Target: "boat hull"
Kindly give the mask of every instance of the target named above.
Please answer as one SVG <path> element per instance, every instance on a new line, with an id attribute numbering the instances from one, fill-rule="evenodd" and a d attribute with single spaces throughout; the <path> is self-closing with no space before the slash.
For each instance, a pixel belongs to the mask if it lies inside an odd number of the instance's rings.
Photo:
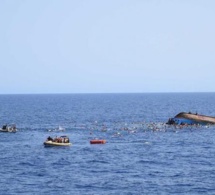
<path id="1" fill-rule="evenodd" d="M 47 142 L 44 142 L 44 146 L 47 147 L 51 147 L 58 146 L 56 147 L 65 146 L 71 146 L 71 143 L 61 143 L 49 141 L 45 141 Z"/>
<path id="2" fill-rule="evenodd" d="M 182 112 L 178 114 L 173 118 L 169 119 L 169 122 L 168 120 L 167 124 L 180 125 L 204 125 L 215 124 L 215 117 L 208 116 L 204 115 L 195 114 L 183 112 Z"/>
<path id="3" fill-rule="evenodd" d="M 16 133 L 18 131 L 15 129 L 4 129 L 0 128 L 0 132 L 9 133 Z"/>

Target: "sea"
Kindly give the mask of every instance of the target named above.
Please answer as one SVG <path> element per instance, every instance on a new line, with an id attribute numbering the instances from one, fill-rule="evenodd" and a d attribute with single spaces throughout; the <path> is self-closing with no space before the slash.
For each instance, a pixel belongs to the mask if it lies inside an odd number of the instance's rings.
<path id="1" fill-rule="evenodd" d="M 0 194 L 7 195 L 27 194 L 34 195 L 44 194 L 49 195 L 130 195 L 148 194 L 152 195 L 179 194 L 195 195 L 200 194 L 215 194 L 215 126 L 189 126 L 185 127 L 165 125 L 169 118 L 173 117 L 180 112 L 190 112 L 212 116 L 215 116 L 215 93 L 130 93 L 126 94 L 49 94 L 15 95 L 0 95 L 0 125 L 8 124 L 16 124 L 18 131 L 14 133 L 0 133 Z M 62 135 L 69 136 L 72 146 L 68 147 L 44 147 L 43 143 L 49 136 L 54 137 Z M 91 139 L 105 139 L 107 144 L 90 144 Z M 59 127 L 65 128 L 65 131 L 59 131 Z"/>

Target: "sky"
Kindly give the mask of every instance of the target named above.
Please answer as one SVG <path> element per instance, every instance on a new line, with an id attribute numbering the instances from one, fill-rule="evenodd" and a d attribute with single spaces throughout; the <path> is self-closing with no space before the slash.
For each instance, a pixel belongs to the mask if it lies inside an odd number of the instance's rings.
<path id="1" fill-rule="evenodd" d="M 0 0 L 0 69 L 1 73 L 0 94 L 26 94 L 49 93 L 142 93 L 165 92 L 215 92 L 215 0 L 109 0 Z"/>

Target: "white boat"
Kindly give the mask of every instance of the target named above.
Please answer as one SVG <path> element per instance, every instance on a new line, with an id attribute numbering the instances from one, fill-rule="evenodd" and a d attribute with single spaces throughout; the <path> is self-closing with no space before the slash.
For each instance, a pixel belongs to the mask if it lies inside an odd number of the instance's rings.
<path id="1" fill-rule="evenodd" d="M 54 139 L 49 136 L 45 142 L 44 141 L 44 146 L 48 147 L 53 146 L 70 146 L 71 144 L 69 138 L 66 136 L 62 136 L 54 138 Z"/>
<path id="2" fill-rule="evenodd" d="M 16 125 L 12 124 L 14 125 L 3 125 L 1 129 L 0 127 L 0 132 L 10 132 L 14 133 L 17 132 Z"/>

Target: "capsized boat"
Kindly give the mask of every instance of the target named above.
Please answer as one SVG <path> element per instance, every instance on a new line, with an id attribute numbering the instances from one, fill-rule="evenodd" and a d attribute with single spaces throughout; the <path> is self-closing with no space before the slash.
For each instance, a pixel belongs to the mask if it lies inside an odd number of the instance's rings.
<path id="1" fill-rule="evenodd" d="M 13 125 L 3 125 L 1 129 L 0 127 L 0 132 L 10 132 L 14 133 L 17 132 L 17 129 L 15 124 L 11 124 Z"/>
<path id="2" fill-rule="evenodd" d="M 66 136 L 62 136 L 54 138 L 54 139 L 49 136 L 45 142 L 44 141 L 44 146 L 48 147 L 53 146 L 70 146 L 71 144 L 69 139 L 70 138 Z"/>
<path id="3" fill-rule="evenodd" d="M 190 112 L 186 113 L 187 112 L 182 112 L 178 114 L 173 118 L 170 118 L 167 123 L 167 124 L 172 125 L 206 125 L 215 124 L 215 117 L 203 115 L 196 113 L 195 114 Z"/>

